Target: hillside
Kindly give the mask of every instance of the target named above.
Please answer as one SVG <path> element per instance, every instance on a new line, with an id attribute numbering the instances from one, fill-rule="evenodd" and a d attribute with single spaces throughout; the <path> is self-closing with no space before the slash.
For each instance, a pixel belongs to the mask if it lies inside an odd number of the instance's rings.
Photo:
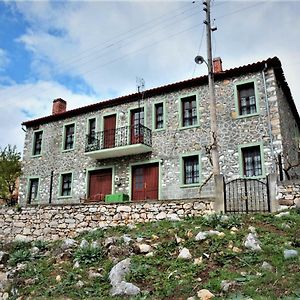
<path id="1" fill-rule="evenodd" d="M 214 294 L 214 299 L 300 299 L 300 212 L 295 210 L 275 216 L 270 214 L 263 215 L 223 216 L 214 215 L 198 218 L 192 218 L 179 221 L 162 221 L 154 223 L 131 225 L 119 227 L 99 229 L 82 234 L 75 238 L 52 242 L 36 241 L 31 243 L 17 242 L 6 244 L 2 242 L 0 248 L 0 299 L 76 299 L 211 299 L 202 295 L 205 289 Z M 118 296 L 112 297 L 111 293 L 118 294 L 120 289 L 125 286 L 126 293 L 131 290 L 137 296 Z M 114 270 L 123 273 L 110 275 L 112 268 L 122 261 Z M 114 284 L 113 291 L 110 282 Z"/>

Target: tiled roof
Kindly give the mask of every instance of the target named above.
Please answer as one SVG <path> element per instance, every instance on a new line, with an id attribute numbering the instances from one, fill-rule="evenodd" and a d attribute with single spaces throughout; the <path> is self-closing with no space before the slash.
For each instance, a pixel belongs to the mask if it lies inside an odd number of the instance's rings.
<path id="1" fill-rule="evenodd" d="M 242 75 L 248 73 L 261 71 L 267 66 L 268 68 L 273 67 L 277 79 L 288 101 L 295 118 L 300 128 L 300 119 L 294 102 L 291 93 L 290 89 L 287 83 L 282 69 L 280 61 L 276 56 L 263 61 L 226 70 L 220 73 L 215 74 L 215 81 Z M 63 113 L 48 116 L 24 122 L 21 124 L 30 127 L 35 126 L 72 117 L 86 113 L 99 110 L 105 108 L 135 101 L 140 97 L 140 93 L 135 93 L 113 99 L 103 101 L 93 104 L 70 110 Z M 206 74 L 205 76 L 198 77 L 174 83 L 150 89 L 144 92 L 144 99 L 159 95 L 197 86 L 201 85 L 208 84 L 208 78 Z"/>

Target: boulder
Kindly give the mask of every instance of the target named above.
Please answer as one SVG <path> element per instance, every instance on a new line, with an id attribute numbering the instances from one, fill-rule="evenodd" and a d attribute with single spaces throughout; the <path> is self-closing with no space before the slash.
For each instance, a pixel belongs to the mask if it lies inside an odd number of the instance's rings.
<path id="1" fill-rule="evenodd" d="M 114 286 L 112 288 L 110 292 L 111 296 L 115 296 L 119 295 L 120 296 L 124 295 L 129 296 L 134 296 L 140 293 L 140 288 L 131 283 L 125 282 L 126 281 L 121 281 L 121 282 Z"/>
<path id="2" fill-rule="evenodd" d="M 145 253 L 143 254 L 151 252 L 152 248 L 150 245 L 143 243 L 141 244 L 136 244 L 137 249 L 139 253 Z"/>
<path id="3" fill-rule="evenodd" d="M 244 244 L 246 248 L 251 250 L 254 251 L 260 251 L 262 250 L 260 246 L 260 242 L 256 236 L 255 234 L 251 233 L 249 233 L 248 236 L 247 236 Z"/>
<path id="4" fill-rule="evenodd" d="M 291 250 L 285 249 L 284 252 L 284 258 L 287 259 L 294 258 L 298 256 L 298 251 L 296 250 Z"/>

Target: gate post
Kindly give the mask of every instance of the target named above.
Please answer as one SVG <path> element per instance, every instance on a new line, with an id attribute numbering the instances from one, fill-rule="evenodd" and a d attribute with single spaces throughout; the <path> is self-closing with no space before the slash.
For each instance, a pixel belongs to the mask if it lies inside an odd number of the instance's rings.
<path id="1" fill-rule="evenodd" d="M 225 199 L 224 200 L 225 195 L 224 186 L 224 179 L 223 175 L 216 175 L 215 177 L 214 175 L 215 187 L 215 196 L 214 209 L 216 213 L 224 213 L 225 211 L 224 203 Z"/>
<path id="2" fill-rule="evenodd" d="M 277 175 L 275 174 L 270 174 L 266 177 L 268 177 L 268 184 L 269 202 L 270 212 L 275 212 L 279 210 L 279 206 L 278 201 L 276 198 L 277 192 Z"/>

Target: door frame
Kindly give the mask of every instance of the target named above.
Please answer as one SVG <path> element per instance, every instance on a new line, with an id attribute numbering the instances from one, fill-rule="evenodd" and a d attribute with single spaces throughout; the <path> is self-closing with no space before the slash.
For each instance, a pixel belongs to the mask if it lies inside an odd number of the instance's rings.
<path id="1" fill-rule="evenodd" d="M 151 159 L 153 160 L 148 160 L 129 164 L 129 198 L 131 202 L 132 200 L 132 185 L 133 177 L 132 179 L 133 174 L 132 170 L 134 166 L 151 164 L 158 163 L 158 199 L 156 200 L 161 200 L 161 192 L 162 182 L 161 184 L 162 175 L 161 171 L 162 161 L 161 159 Z"/>
<path id="2" fill-rule="evenodd" d="M 86 170 L 86 181 L 85 186 L 86 184 L 85 195 L 85 199 L 87 199 L 89 194 L 89 189 L 90 177 L 90 173 L 94 171 L 98 171 L 107 169 L 111 169 L 112 171 L 112 186 L 111 191 L 112 189 L 112 194 L 116 193 L 115 192 L 115 166 L 111 165 L 109 165 L 107 166 L 98 167 L 88 168 Z"/>

